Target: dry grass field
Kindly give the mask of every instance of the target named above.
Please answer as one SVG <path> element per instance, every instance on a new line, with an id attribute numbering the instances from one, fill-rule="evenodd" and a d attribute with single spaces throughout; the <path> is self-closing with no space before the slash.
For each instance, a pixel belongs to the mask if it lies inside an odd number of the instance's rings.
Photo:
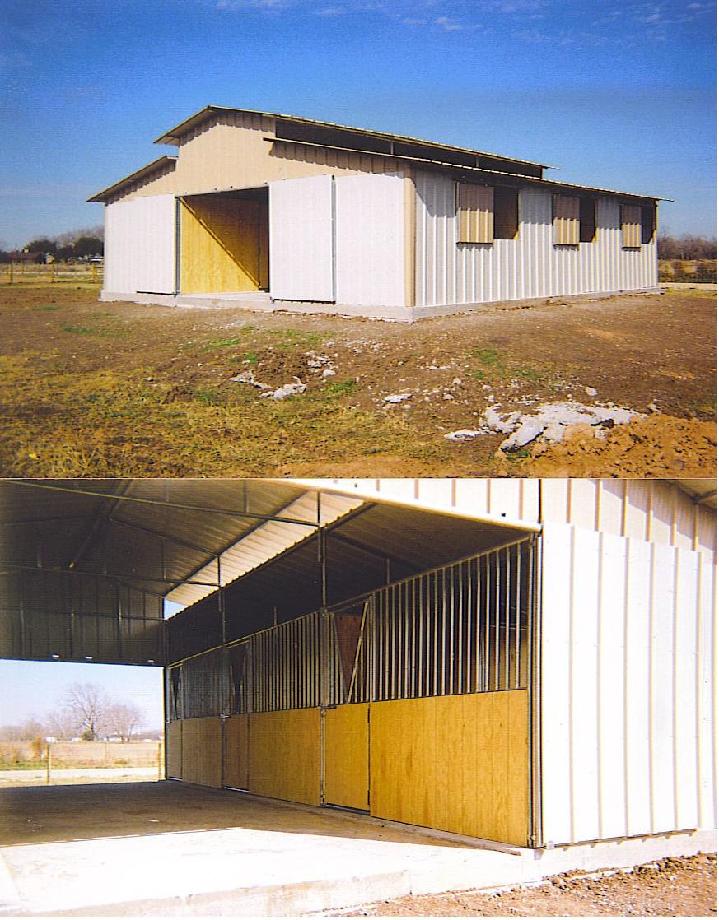
<path id="1" fill-rule="evenodd" d="M 0 283 L 3 337 L 0 347 L 0 402 L 3 418 L 0 471 L 3 476 L 494 475 L 712 476 L 716 465 L 714 295 L 700 291 L 618 296 L 609 299 L 492 306 L 481 312 L 423 321 L 410 326 L 358 319 L 251 313 L 233 309 L 202 310 L 98 302 L 98 285 L 65 277 L 52 283 L 42 276 L 19 283 Z M 486 434 L 467 443 L 451 443 L 444 436 L 455 429 L 473 428 L 488 405 L 528 412 L 539 403 L 571 399 L 629 407 L 648 416 L 608 431 L 604 441 L 582 431 L 561 444 L 496 456 L 502 435 Z M 272 388 L 301 379 L 307 391 L 280 401 L 263 398 L 259 389 L 231 378 L 247 371 Z M 410 393 L 399 403 L 386 402 L 385 396 Z"/>

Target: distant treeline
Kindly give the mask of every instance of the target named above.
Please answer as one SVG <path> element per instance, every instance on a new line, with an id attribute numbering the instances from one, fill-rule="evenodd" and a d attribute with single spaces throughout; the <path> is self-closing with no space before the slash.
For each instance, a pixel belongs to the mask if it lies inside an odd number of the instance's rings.
<path id="1" fill-rule="evenodd" d="M 657 240 L 658 258 L 667 260 L 717 260 L 717 243 L 716 238 L 707 238 L 688 234 L 680 237 L 668 235 L 660 235 Z"/>
<path id="2" fill-rule="evenodd" d="M 72 261 L 85 260 L 104 255 L 104 228 L 100 225 L 80 230 L 67 232 L 54 237 L 39 237 L 30 241 L 19 250 L 9 251 L 0 246 L 0 262 L 21 262 Z"/>

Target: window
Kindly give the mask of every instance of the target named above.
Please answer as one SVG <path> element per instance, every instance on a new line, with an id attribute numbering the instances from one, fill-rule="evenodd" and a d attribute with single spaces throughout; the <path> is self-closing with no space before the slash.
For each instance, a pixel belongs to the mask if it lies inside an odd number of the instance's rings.
<path id="1" fill-rule="evenodd" d="M 641 245 L 642 231 L 642 210 L 639 206 L 621 205 L 622 244 L 623 248 L 639 249 Z"/>
<path id="2" fill-rule="evenodd" d="M 490 187 L 460 182 L 456 188 L 456 205 L 459 218 L 458 237 L 458 243 L 492 243 L 494 238 L 493 214 L 494 198 L 494 190 Z"/>
<path id="3" fill-rule="evenodd" d="M 506 187 L 499 186 L 494 188 L 494 239 L 516 239 L 519 229 L 518 206 L 518 190 Z"/>
<path id="4" fill-rule="evenodd" d="M 555 245 L 577 246 L 580 241 L 580 201 L 578 197 L 563 195 L 554 195 L 554 241 Z"/>
<path id="5" fill-rule="evenodd" d="M 641 209 L 642 224 L 641 233 L 641 240 L 642 244 L 651 243 L 654 239 L 656 231 L 656 206 L 646 206 Z"/>
<path id="6" fill-rule="evenodd" d="M 580 233 L 579 238 L 581 242 L 589 243 L 594 242 L 596 235 L 596 200 L 588 197 L 582 197 L 580 200 Z"/>

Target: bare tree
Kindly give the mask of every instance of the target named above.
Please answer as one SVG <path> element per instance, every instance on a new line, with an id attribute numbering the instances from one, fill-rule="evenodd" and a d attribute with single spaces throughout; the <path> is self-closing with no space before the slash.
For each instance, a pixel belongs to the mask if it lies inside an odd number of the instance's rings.
<path id="1" fill-rule="evenodd" d="M 110 705 L 110 701 L 102 688 L 95 684 L 87 683 L 75 683 L 70 686 L 66 693 L 64 708 L 74 717 L 81 730 L 81 735 L 84 740 L 96 740 L 103 727 L 102 723 Z"/>
<path id="2" fill-rule="evenodd" d="M 108 707 L 103 717 L 103 729 L 107 734 L 117 736 L 124 742 L 129 742 L 142 723 L 142 714 L 139 708 L 131 703 L 112 703 Z"/>

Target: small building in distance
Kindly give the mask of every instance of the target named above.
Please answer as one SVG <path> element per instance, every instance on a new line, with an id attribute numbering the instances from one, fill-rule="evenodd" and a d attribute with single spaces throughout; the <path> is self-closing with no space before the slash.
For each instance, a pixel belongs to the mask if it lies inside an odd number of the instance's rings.
<path id="1" fill-rule="evenodd" d="M 657 286 L 657 198 L 546 179 L 546 165 L 454 146 L 285 115 L 208 106 L 159 137 L 157 143 L 177 146 L 178 156 L 162 156 L 88 199 L 105 204 L 106 260 L 102 299 L 169 304 L 234 303 L 254 309 L 341 313 L 408 321 L 499 301 L 651 290 Z"/>

